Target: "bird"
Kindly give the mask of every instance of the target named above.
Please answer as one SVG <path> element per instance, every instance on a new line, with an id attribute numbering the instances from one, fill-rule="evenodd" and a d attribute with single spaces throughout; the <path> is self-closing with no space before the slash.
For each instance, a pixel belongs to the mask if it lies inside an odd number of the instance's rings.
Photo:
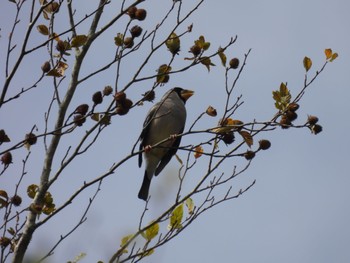
<path id="1" fill-rule="evenodd" d="M 181 141 L 181 136 L 171 139 L 172 136 L 183 133 L 187 116 L 185 105 L 186 101 L 195 93 L 193 91 L 177 87 L 176 87 L 166 92 L 159 102 L 154 105 L 149 111 L 144 122 L 142 131 L 139 138 L 140 142 L 138 163 L 140 168 L 142 165 L 142 150 L 144 149 L 143 153 L 146 164 L 142 185 L 138 194 L 138 198 L 147 201 L 148 198 L 150 185 L 153 175 L 157 176 L 169 162 L 176 153 Z M 170 139 L 153 148 L 152 146 L 168 138 Z"/>

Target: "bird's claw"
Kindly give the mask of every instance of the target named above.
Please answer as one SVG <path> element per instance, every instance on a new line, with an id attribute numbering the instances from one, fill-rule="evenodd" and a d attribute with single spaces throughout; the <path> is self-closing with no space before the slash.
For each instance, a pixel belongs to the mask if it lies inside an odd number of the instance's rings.
<path id="1" fill-rule="evenodd" d="M 151 145 L 147 145 L 147 147 L 146 145 L 144 149 L 145 153 L 146 153 L 150 152 L 152 148 L 152 146 Z"/>

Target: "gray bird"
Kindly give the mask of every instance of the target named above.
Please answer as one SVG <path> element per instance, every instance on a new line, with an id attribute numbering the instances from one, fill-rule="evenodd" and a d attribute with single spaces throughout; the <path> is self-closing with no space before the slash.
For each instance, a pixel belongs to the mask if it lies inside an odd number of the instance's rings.
<path id="1" fill-rule="evenodd" d="M 158 143 L 168 138 L 172 135 L 181 134 L 184 130 L 186 118 L 186 112 L 185 103 L 195 92 L 176 87 L 166 92 L 160 101 L 153 106 L 148 113 L 144 123 L 142 132 L 140 136 L 140 151 L 145 147 L 144 155 L 146 162 L 146 167 L 141 188 L 138 195 L 139 198 L 146 201 L 148 197 L 149 189 L 153 175 L 157 176 L 164 168 L 168 164 L 172 157 L 176 153 L 181 141 L 181 137 L 171 140 L 171 139 L 159 145 L 152 148 L 148 147 Z M 139 168 L 142 164 L 142 152 L 139 155 Z"/>

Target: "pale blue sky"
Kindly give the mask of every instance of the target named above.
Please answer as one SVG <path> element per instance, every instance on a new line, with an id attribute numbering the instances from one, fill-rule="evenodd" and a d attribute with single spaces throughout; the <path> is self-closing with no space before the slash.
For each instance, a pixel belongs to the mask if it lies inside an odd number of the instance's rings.
<path id="1" fill-rule="evenodd" d="M 349 17 L 350 3 L 345 0 L 330 1 L 322 0 L 303 1 L 299 0 L 235 1 L 207 1 L 184 26 L 194 23 L 193 33 L 187 37 L 187 47 L 200 35 L 205 35 L 214 50 L 220 45 L 227 43 L 230 37 L 238 35 L 237 41 L 228 57 L 238 56 L 242 60 L 245 52 L 252 48 L 246 68 L 238 84 L 236 96 L 242 94 L 245 102 L 237 113 L 237 118 L 246 121 L 267 120 L 275 113 L 271 92 L 277 89 L 281 82 L 286 82 L 294 95 L 302 88 L 304 77 L 303 59 L 305 55 L 313 59 L 312 75 L 324 62 L 324 48 L 330 48 L 339 53 L 339 58 L 329 65 L 304 96 L 299 113 L 299 124 L 310 114 L 317 115 L 324 130 L 316 137 L 307 130 L 277 130 L 256 139 L 268 138 L 272 144 L 271 149 L 258 155 L 247 172 L 233 181 L 233 188 L 236 192 L 256 179 L 257 183 L 252 189 L 238 199 L 223 204 L 204 214 L 178 237 L 155 252 L 146 262 L 196 262 L 209 263 L 213 262 L 326 263 L 330 262 L 347 263 L 350 259 L 350 208 L 350 181 L 347 162 L 349 158 L 348 148 L 350 144 L 348 133 L 350 129 L 348 118 L 350 52 Z M 143 174 L 143 169 L 138 169 L 136 158 L 128 162 L 114 175 L 105 180 L 93 208 L 88 215 L 88 221 L 57 249 L 50 262 L 64 262 L 72 259 L 81 252 L 88 253 L 83 262 L 107 261 L 108 257 L 119 244 L 121 237 L 136 230 L 144 203 L 136 198 Z M 146 113 L 152 104 L 147 104 L 142 108 L 137 108 L 126 117 L 116 119 L 99 140 L 92 151 L 72 165 L 51 190 L 58 204 L 64 200 L 64 195 L 73 192 L 82 182 L 95 177 L 108 169 L 112 163 L 127 154 L 137 138 Z M 189 125 L 209 104 L 219 108 L 223 101 L 220 91 L 224 85 L 223 70 L 218 59 L 210 73 L 203 67 L 172 79 L 163 91 L 176 85 L 192 89 L 197 93 L 187 103 Z M 42 99 L 53 94 L 47 87 L 41 87 L 21 101 L 21 105 L 8 106 L 7 111 L 0 111 L 0 128 L 5 127 L 13 139 L 23 138 L 22 129 L 30 130 L 34 123 L 42 130 L 43 113 L 49 104 Z M 69 207 L 37 233 L 31 244 L 32 251 L 45 252 L 76 223 L 94 191 L 94 187 L 88 190 Z M 151 221 L 173 200 L 174 189 L 170 187 L 177 183 L 176 173 L 180 164 L 174 159 L 160 176 L 152 181 L 151 192 L 153 197 L 145 221 Z M 97 45 L 81 75 L 85 74 L 114 56 L 113 37 L 119 30 L 117 24 Z M 89 102 L 91 94 L 106 85 L 114 83 L 114 68 L 80 86 L 81 94 L 74 99 L 72 110 L 81 103 Z M 148 19 L 141 25 L 155 25 L 157 16 L 172 2 L 149 0 L 141 5 L 148 10 Z M 18 87 L 25 84 L 28 76 L 38 74 L 40 68 L 28 67 L 33 64 L 41 65 L 45 58 L 39 59 L 44 50 L 26 61 L 27 66 L 21 70 L 24 77 L 16 80 Z M 42 152 L 33 148 L 32 163 L 28 168 L 29 174 L 25 179 L 26 184 L 38 182 Z M 1 15 L 1 34 L 0 45 L 3 50 L 8 30 L 3 25 L 12 14 L 6 3 L 6 14 Z M 150 87 L 151 83 L 136 85 L 128 94 L 134 100 Z M 165 53 L 151 61 L 150 72 L 169 60 Z M 12 170 L 18 172 L 25 150 L 18 150 Z M 121 82 L 126 82 L 136 61 L 128 61 Z M 61 147 L 55 169 L 67 148 Z M 116 11 L 110 6 L 103 15 L 112 15 Z M 201 126 L 212 125 L 212 119 L 206 119 Z M 191 137 L 183 139 L 183 144 L 192 143 Z M 3 185 L 12 185 L 16 183 L 9 179 Z M 73 138 L 63 145 L 68 146 L 74 142 Z M 180 54 L 184 57 L 188 49 L 184 48 Z M 43 41 L 42 35 L 32 41 Z M 200 177 L 193 175 L 192 183 Z M 0 69 L 4 73 L 3 62 Z M 181 158 L 186 154 L 179 152 Z"/>

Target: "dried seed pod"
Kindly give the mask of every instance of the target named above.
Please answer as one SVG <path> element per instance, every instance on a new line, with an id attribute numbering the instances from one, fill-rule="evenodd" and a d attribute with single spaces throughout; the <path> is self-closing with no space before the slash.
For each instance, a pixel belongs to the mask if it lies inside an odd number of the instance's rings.
<path id="1" fill-rule="evenodd" d="M 294 112 L 298 110 L 300 106 L 298 105 L 300 104 L 294 103 L 290 103 L 288 106 L 288 110 L 290 111 L 294 111 Z"/>
<path id="2" fill-rule="evenodd" d="M 155 94 L 154 90 L 149 90 L 151 91 L 148 91 L 141 95 L 145 96 L 143 97 L 143 101 L 153 101 L 155 98 Z"/>
<path id="3" fill-rule="evenodd" d="M 93 101 L 95 105 L 100 104 L 102 103 L 103 99 L 102 93 L 99 91 L 95 93 L 94 93 L 92 97 L 92 101 Z"/>
<path id="4" fill-rule="evenodd" d="M 11 203 L 15 206 L 20 206 L 22 202 L 22 198 L 18 195 L 14 195 L 11 199 Z"/>
<path id="5" fill-rule="evenodd" d="M 104 96 L 108 96 L 113 92 L 113 88 L 110 86 L 105 86 L 104 91 L 103 89 L 103 94 Z"/>
<path id="6" fill-rule="evenodd" d="M 298 116 L 296 112 L 294 111 L 288 110 L 285 112 L 285 116 L 289 119 L 288 120 L 292 122 L 292 121 L 296 120 Z"/>
<path id="7" fill-rule="evenodd" d="M 146 20 L 145 19 L 147 15 L 147 11 L 144 9 L 137 9 L 135 13 L 135 18 L 140 21 Z"/>
<path id="8" fill-rule="evenodd" d="M 78 106 L 74 112 L 75 114 L 86 115 L 87 111 L 88 113 L 89 105 L 87 104 L 82 104 Z"/>
<path id="9" fill-rule="evenodd" d="M 319 120 L 318 117 L 310 115 L 309 114 L 307 122 L 311 125 L 315 125 Z"/>
<path id="10" fill-rule="evenodd" d="M 85 124 L 86 119 L 83 115 L 79 114 L 78 114 L 74 116 L 74 122 L 78 127 L 79 125 L 79 127 L 83 125 L 84 122 Z"/>
<path id="11" fill-rule="evenodd" d="M 139 37 L 142 33 L 143 30 L 140 26 L 137 25 L 133 26 L 130 30 L 131 36 L 134 38 Z"/>
<path id="12" fill-rule="evenodd" d="M 316 124 L 312 126 L 311 127 L 312 134 L 313 133 L 316 135 L 320 133 L 320 131 L 321 133 L 323 129 L 321 125 L 317 124 Z"/>
<path id="13" fill-rule="evenodd" d="M 123 102 L 122 104 L 123 108 L 128 109 L 128 110 L 132 107 L 133 103 L 130 99 L 126 98 Z"/>
<path id="14" fill-rule="evenodd" d="M 129 111 L 129 109 L 128 108 L 124 108 L 122 105 L 118 105 L 116 109 L 116 114 L 119 115 L 126 115 Z"/>
<path id="15" fill-rule="evenodd" d="M 248 150 L 245 154 L 244 152 L 244 157 L 248 160 L 252 160 L 255 156 L 255 152 Z"/>
<path id="16" fill-rule="evenodd" d="M 131 19 L 134 19 L 135 17 L 136 12 L 138 9 L 134 6 L 132 7 L 130 7 L 127 12 L 127 13 Z"/>
<path id="17" fill-rule="evenodd" d="M 9 152 L 4 153 L 1 157 L 1 161 L 3 165 L 4 164 L 6 166 L 7 166 L 12 163 L 12 154 Z"/>
<path id="18" fill-rule="evenodd" d="M 288 129 L 292 123 L 291 122 L 285 115 L 283 115 L 280 121 L 281 128 L 284 129 Z"/>
<path id="19" fill-rule="evenodd" d="M 47 73 L 51 70 L 51 66 L 49 61 L 46 61 L 41 67 L 41 68 L 43 72 L 43 73 Z"/>
<path id="20" fill-rule="evenodd" d="M 206 113 L 210 116 L 214 117 L 217 116 L 217 113 L 216 109 L 211 106 L 209 106 L 206 111 Z"/>
<path id="21" fill-rule="evenodd" d="M 259 149 L 264 150 L 266 150 L 270 148 L 271 146 L 271 144 L 269 140 L 262 139 L 264 140 L 260 140 L 259 143 Z"/>
<path id="22" fill-rule="evenodd" d="M 132 48 L 134 44 L 134 41 L 132 37 L 127 37 L 125 38 L 123 44 L 124 42 L 124 47 L 127 48 Z"/>
<path id="23" fill-rule="evenodd" d="M 37 142 L 37 138 L 35 134 L 31 133 L 27 134 L 25 136 L 25 143 L 29 145 L 33 145 Z"/>
<path id="24" fill-rule="evenodd" d="M 239 60 L 238 58 L 234 58 L 229 61 L 230 68 L 237 69 L 239 66 Z"/>
<path id="25" fill-rule="evenodd" d="M 126 98 L 126 94 L 122 91 L 121 92 L 117 92 L 114 97 L 117 103 L 123 103 L 123 100 L 124 102 Z"/>
<path id="26" fill-rule="evenodd" d="M 235 137 L 233 132 L 227 132 L 229 133 L 225 133 L 222 137 L 222 139 L 225 143 L 225 144 L 229 145 L 227 144 L 232 144 L 234 142 L 235 138 Z"/>

